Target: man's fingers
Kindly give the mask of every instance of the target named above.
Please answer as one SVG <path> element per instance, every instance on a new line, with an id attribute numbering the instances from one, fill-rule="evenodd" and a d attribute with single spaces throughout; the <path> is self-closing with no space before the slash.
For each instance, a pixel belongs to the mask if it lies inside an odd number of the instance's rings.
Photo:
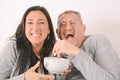
<path id="1" fill-rule="evenodd" d="M 61 44 L 62 46 L 61 41 L 62 40 L 58 41 L 57 41 L 54 46 L 52 52 L 54 56 L 57 56 L 57 54 L 60 58 L 61 50 Z"/>
<path id="2" fill-rule="evenodd" d="M 60 73 L 60 75 L 65 76 L 72 71 L 70 70 L 72 69 L 68 69 L 68 70 L 63 71 L 65 72 Z"/>
<path id="3" fill-rule="evenodd" d="M 40 65 L 40 61 L 38 61 L 34 66 L 30 68 L 30 70 L 35 71 Z"/>

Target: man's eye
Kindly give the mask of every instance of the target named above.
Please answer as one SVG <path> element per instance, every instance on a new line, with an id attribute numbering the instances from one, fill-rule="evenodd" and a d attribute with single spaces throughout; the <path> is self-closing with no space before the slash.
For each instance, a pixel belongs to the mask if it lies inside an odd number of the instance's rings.
<path id="1" fill-rule="evenodd" d="M 66 24 L 62 23 L 61 22 L 60 27 L 64 27 L 65 25 Z"/>
<path id="2" fill-rule="evenodd" d="M 69 23 L 72 25 L 77 24 L 74 22 Z"/>

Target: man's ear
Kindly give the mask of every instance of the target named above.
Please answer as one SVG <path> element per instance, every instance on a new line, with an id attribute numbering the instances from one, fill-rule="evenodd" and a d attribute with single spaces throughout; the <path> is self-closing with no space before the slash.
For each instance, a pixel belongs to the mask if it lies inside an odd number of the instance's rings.
<path id="1" fill-rule="evenodd" d="M 59 33 L 59 31 L 57 27 L 56 31 L 58 38 L 60 38 Z"/>
<path id="2" fill-rule="evenodd" d="M 83 33 L 85 33 L 86 29 L 86 25 L 84 24 L 83 23 L 82 28 Z"/>

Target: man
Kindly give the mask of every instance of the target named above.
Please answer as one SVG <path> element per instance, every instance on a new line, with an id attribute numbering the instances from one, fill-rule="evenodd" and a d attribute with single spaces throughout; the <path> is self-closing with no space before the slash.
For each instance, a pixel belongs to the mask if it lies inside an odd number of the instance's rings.
<path id="1" fill-rule="evenodd" d="M 107 39 L 102 35 L 92 35 L 86 36 L 84 35 L 86 27 L 83 23 L 80 15 L 79 12 L 74 11 L 70 10 L 69 10 L 67 11 L 66 11 L 60 15 L 59 14 L 58 21 L 58 26 L 56 30 L 57 34 L 60 39 L 60 40 L 56 42 L 54 47 L 53 50 L 53 54 L 56 55 L 58 56 L 56 57 L 61 57 L 61 55 L 65 55 L 68 59 L 69 58 L 73 66 L 71 72 L 67 74 L 66 79 L 67 80 L 119 80 L 119 69 L 118 60 L 119 60 L 115 51 Z"/>

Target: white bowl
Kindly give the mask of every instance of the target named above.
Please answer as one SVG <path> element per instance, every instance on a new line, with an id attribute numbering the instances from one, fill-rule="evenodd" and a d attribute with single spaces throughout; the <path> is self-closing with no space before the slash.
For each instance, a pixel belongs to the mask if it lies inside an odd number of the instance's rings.
<path id="1" fill-rule="evenodd" d="M 54 57 L 45 57 L 44 60 L 44 64 L 45 68 L 50 72 L 48 73 L 57 74 L 58 74 L 65 71 L 65 70 L 69 68 L 70 61 L 67 59 Z"/>

